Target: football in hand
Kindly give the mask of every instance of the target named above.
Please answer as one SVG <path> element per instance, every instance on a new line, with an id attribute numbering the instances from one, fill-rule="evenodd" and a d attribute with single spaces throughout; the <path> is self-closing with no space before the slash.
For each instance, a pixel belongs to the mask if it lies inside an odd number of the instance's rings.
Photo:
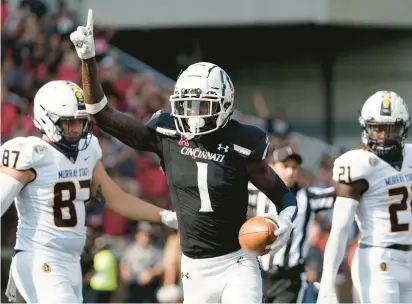
<path id="1" fill-rule="evenodd" d="M 241 246 L 244 250 L 254 255 L 259 256 L 267 254 L 270 250 L 269 245 L 273 244 L 277 239 L 274 233 L 278 227 L 276 223 L 272 220 L 268 218 L 260 216 L 255 216 L 246 221 L 242 226 L 239 232 L 238 240 Z"/>

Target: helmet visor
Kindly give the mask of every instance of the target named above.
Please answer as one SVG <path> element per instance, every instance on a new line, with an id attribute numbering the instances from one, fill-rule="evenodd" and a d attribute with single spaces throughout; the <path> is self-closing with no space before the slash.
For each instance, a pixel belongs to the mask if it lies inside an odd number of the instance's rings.
<path id="1" fill-rule="evenodd" d="M 182 99 L 173 101 L 173 115 L 184 118 L 197 117 L 209 117 L 217 115 L 220 111 L 220 104 L 218 100 L 206 100 L 194 99 L 196 100 L 190 99 Z"/>

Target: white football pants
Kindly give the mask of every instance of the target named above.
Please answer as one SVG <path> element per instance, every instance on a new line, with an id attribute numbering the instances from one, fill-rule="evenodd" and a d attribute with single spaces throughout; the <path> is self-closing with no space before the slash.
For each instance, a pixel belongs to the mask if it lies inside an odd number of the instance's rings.
<path id="1" fill-rule="evenodd" d="M 248 254 L 243 249 L 229 254 L 217 257 L 201 259 L 192 259 L 182 254 L 181 272 L 184 294 L 184 304 L 223 303 L 262 303 L 262 280 L 260 266 L 256 257 Z"/>
<path id="2" fill-rule="evenodd" d="M 355 254 L 351 268 L 352 276 L 352 280 L 362 303 L 412 303 L 412 251 L 404 251 L 374 247 L 358 248 Z"/>
<path id="3" fill-rule="evenodd" d="M 11 270 L 14 281 L 19 292 L 27 303 L 83 303 L 82 290 L 82 277 L 80 261 L 71 261 L 69 262 L 57 259 L 51 255 L 45 255 L 32 252 L 23 251 L 18 253 L 12 258 Z"/>

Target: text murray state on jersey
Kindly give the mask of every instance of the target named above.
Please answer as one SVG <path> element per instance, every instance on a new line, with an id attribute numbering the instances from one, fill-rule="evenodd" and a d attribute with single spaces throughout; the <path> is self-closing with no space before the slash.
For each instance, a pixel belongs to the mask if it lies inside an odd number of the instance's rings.
<path id="1" fill-rule="evenodd" d="M 390 178 L 385 179 L 386 186 L 390 186 L 396 184 L 398 184 L 412 181 L 412 173 L 404 174 L 401 173 L 394 176 L 388 177 Z"/>
<path id="2" fill-rule="evenodd" d="M 90 176 L 90 173 L 88 168 L 80 168 L 76 169 L 72 169 L 62 170 L 58 172 L 59 179 L 75 178 L 78 177 Z"/>

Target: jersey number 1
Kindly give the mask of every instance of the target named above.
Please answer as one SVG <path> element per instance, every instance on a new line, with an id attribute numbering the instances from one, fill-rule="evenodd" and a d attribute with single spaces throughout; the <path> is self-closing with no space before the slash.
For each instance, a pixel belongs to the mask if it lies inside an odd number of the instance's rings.
<path id="1" fill-rule="evenodd" d="M 396 188 L 388 189 L 388 197 L 397 197 L 397 196 L 401 197 L 401 202 L 392 203 L 388 208 L 390 216 L 391 232 L 408 232 L 410 228 L 408 223 L 399 223 L 398 212 L 402 212 L 407 211 L 408 207 L 408 203 L 411 204 L 411 213 L 412 211 L 412 202 L 409 198 L 408 189 L 405 187 L 400 187 Z"/>
<path id="2" fill-rule="evenodd" d="M 208 167 L 208 163 L 196 162 L 197 168 L 198 168 L 197 177 L 198 186 L 200 199 L 201 204 L 199 212 L 213 212 L 212 206 L 211 205 L 211 201 L 209 196 L 207 179 Z"/>
<path id="3" fill-rule="evenodd" d="M 76 226 L 78 222 L 77 213 L 76 208 L 74 202 L 76 199 L 77 193 L 77 189 L 75 184 L 71 181 L 64 182 L 60 182 L 55 184 L 53 188 L 53 217 L 55 226 L 61 228 L 72 228 Z M 89 194 L 90 192 L 91 180 L 80 180 L 79 183 L 80 189 L 89 189 Z M 63 213 L 63 209 L 67 209 L 69 214 L 68 216 Z M 90 200 L 90 193 L 89 198 Z"/>

